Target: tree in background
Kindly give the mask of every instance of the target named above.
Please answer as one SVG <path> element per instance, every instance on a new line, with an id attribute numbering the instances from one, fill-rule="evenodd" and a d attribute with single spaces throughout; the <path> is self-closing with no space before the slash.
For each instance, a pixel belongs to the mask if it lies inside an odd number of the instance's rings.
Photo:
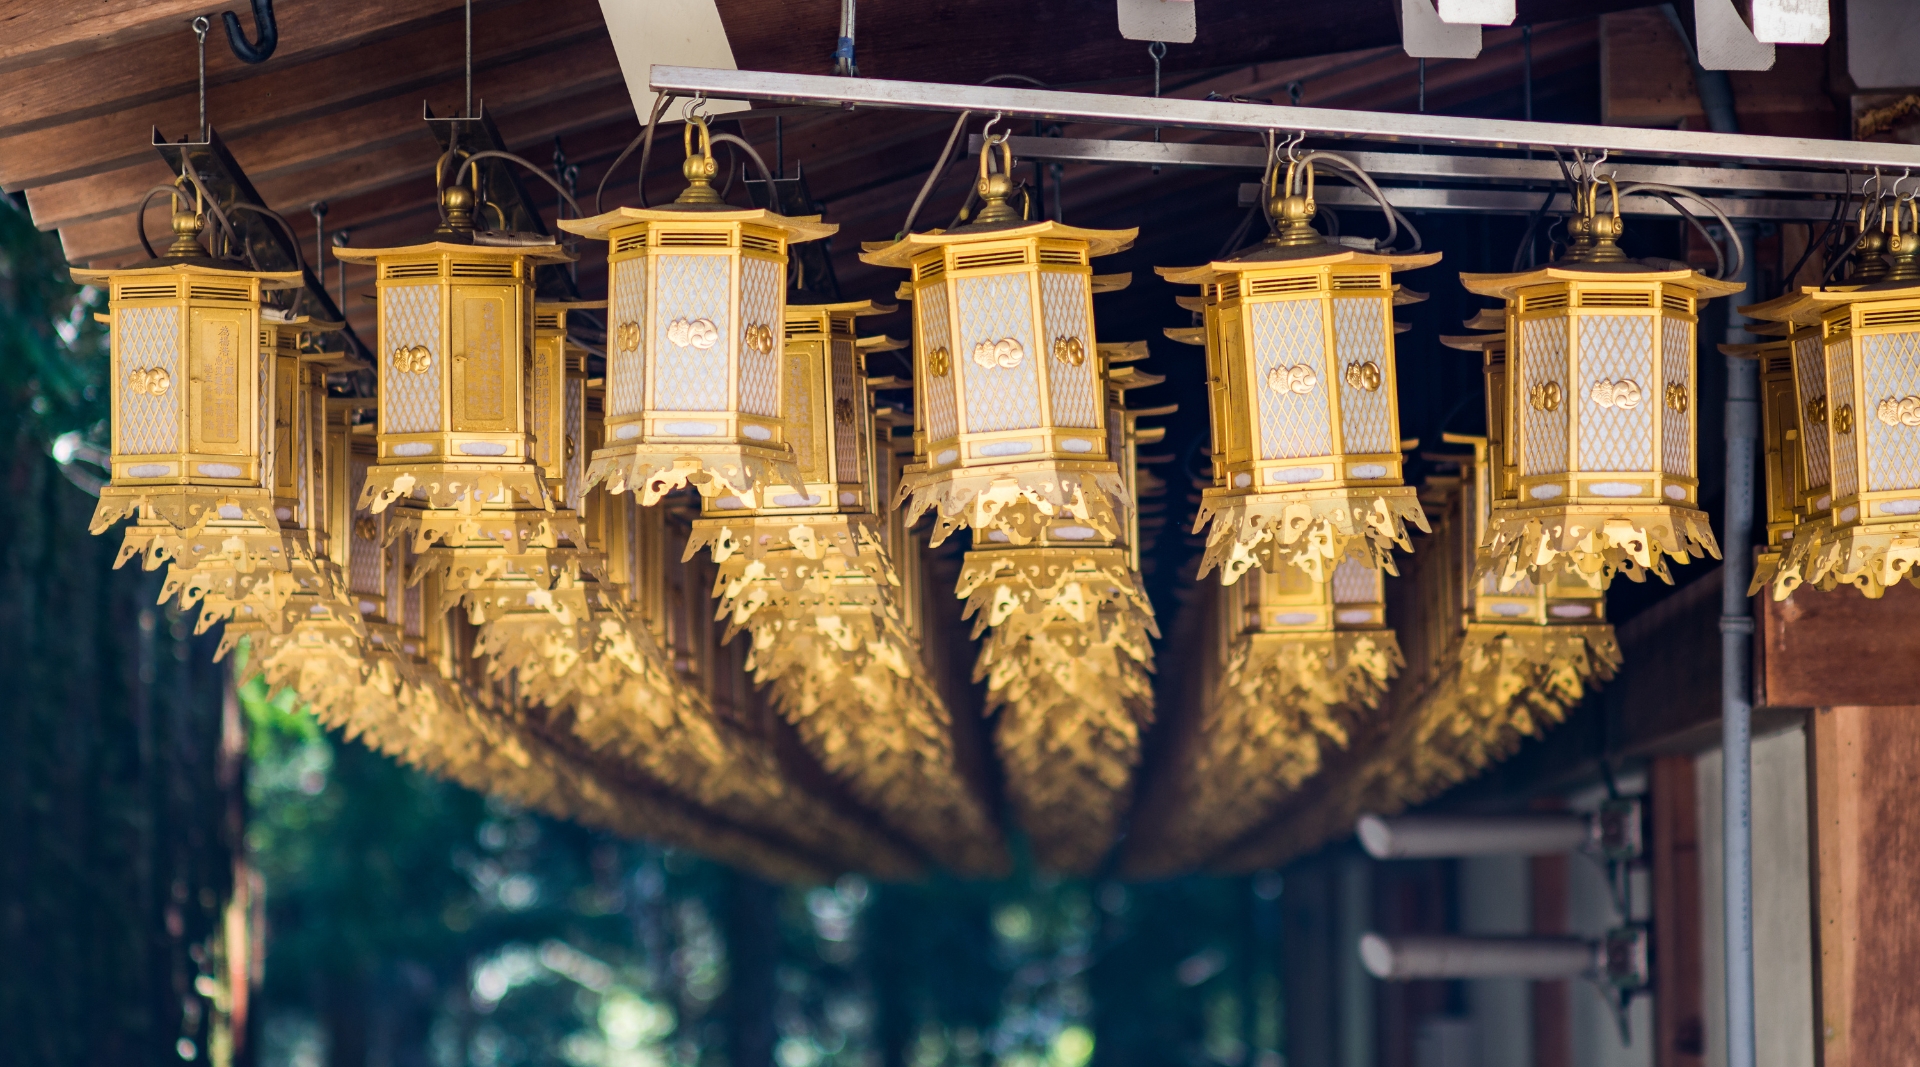
<path id="1" fill-rule="evenodd" d="M 233 879 L 233 845 L 243 754 L 237 743 L 237 714 L 222 703 L 224 668 L 212 665 L 213 635 L 195 638 L 188 618 L 155 606 L 159 575 L 111 568 L 119 539 L 87 534 L 99 474 L 88 472 L 86 458 L 104 458 L 106 347 L 103 330 L 90 316 L 104 301 L 70 283 L 56 237 L 35 231 L 18 201 L 0 196 L 0 476 L 0 791 L 0 1023 L 9 1062 L 63 1067 L 198 1063 L 232 1050 L 215 1021 L 225 997 L 221 929 Z"/>

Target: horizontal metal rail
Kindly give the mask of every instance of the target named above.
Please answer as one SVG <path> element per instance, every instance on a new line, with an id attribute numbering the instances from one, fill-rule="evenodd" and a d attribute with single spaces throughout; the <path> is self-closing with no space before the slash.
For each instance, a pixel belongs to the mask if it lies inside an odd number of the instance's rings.
<path id="1" fill-rule="evenodd" d="M 1053 137 L 1013 136 L 1008 141 L 1017 158 L 1112 165 L 1264 168 L 1265 150 L 1255 146 Z M 1852 182 L 1842 172 L 1606 163 L 1599 167 L 1601 176 L 1612 175 L 1618 183 L 1652 182 L 1689 188 L 1794 195 L 1837 196 L 1859 190 L 1867 172 L 1856 171 Z M 1551 158 L 1529 159 L 1490 156 L 1341 150 L 1346 156 L 1377 180 L 1451 181 L 1496 184 L 1558 184 L 1564 179 L 1560 163 Z M 970 152 L 978 152 L 982 139 L 977 133 L 969 138 Z"/>
<path id="2" fill-rule="evenodd" d="M 1551 123 L 1070 92 L 1022 87 L 962 85 L 655 65 L 650 82 L 654 91 L 728 99 L 952 112 L 967 110 L 986 114 L 1136 126 L 1255 131 L 1294 131 L 1340 138 L 1514 150 L 1555 147 L 1603 150 L 1615 155 L 1773 163 L 1833 170 L 1920 169 L 1920 146 L 1899 144 Z"/>
<path id="3" fill-rule="evenodd" d="M 1545 193 L 1513 190 L 1414 187 L 1386 185 L 1381 188 L 1389 203 L 1401 211 L 1467 211 L 1485 214 L 1533 214 L 1541 209 Z M 1731 219 L 1807 222 L 1831 219 L 1834 201 L 1796 200 L 1764 198 L 1708 198 Z M 1364 189 L 1320 183 L 1314 192 L 1317 202 L 1328 207 L 1377 210 L 1376 200 Z M 1622 215 L 1681 217 L 1668 202 L 1649 196 L 1622 197 L 1620 206 Z M 1575 211 L 1570 196 L 1557 191 L 1545 207 L 1548 214 L 1569 215 Z M 1256 182 L 1239 185 L 1238 206 L 1245 208 L 1259 204 L 1260 188 Z M 1710 213 L 1682 199 L 1693 216 L 1710 225 L 1716 224 Z"/>

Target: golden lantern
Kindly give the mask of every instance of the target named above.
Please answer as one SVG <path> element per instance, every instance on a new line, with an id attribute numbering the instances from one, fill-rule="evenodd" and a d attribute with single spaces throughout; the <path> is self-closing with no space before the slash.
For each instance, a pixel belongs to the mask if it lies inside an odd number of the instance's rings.
<path id="1" fill-rule="evenodd" d="M 1914 565 L 1920 561 L 1920 370 L 1920 220 L 1920 207 L 1908 202 L 1892 214 L 1891 265 L 1883 279 L 1866 284 L 1811 289 L 1743 310 L 1747 315 L 1792 326 L 1793 365 L 1804 441 L 1806 489 L 1801 490 L 1802 512 L 1773 581 L 1774 597 L 1784 600 L 1803 580 L 1826 590 L 1848 583 L 1873 599 L 1902 579 L 1914 581 Z"/>
<path id="2" fill-rule="evenodd" d="M 111 474 L 92 521 L 93 533 L 102 533 L 117 520 L 138 513 L 153 530 L 168 530 L 172 538 L 196 539 L 211 522 L 244 522 L 277 536 L 270 431 L 276 378 L 260 344 L 263 291 L 299 287 L 298 272 L 259 272 L 207 256 L 198 241 L 205 219 L 182 202 L 172 215 L 173 240 L 164 255 L 120 270 L 72 270 L 74 281 L 108 290 L 111 351 Z M 169 542 L 179 559 L 193 560 L 192 547 Z"/>
<path id="3" fill-rule="evenodd" d="M 1195 531 L 1212 524 L 1199 574 L 1221 568 L 1221 582 L 1231 584 L 1257 562 L 1268 570 L 1297 565 L 1316 582 L 1327 582 L 1343 557 L 1392 572 L 1391 547 L 1410 549 L 1405 523 L 1427 528 L 1413 489 L 1403 484 L 1396 387 L 1392 272 L 1432 265 L 1441 255 L 1376 254 L 1329 243 L 1310 227 L 1316 211 L 1312 158 L 1285 167 L 1285 188 L 1270 188 L 1268 211 L 1275 229 L 1262 243 L 1233 258 L 1191 268 L 1158 268 L 1163 278 L 1202 287 L 1213 435 L 1214 487 L 1205 489 Z"/>
<path id="4" fill-rule="evenodd" d="M 584 438 L 587 398 L 587 350 L 568 339 L 568 318 L 573 311 L 605 308 L 605 301 L 541 302 L 534 305 L 534 325 L 527 393 L 532 461 L 545 473 L 549 492 L 559 506 L 578 513 L 582 508 L 588 450 Z"/>
<path id="5" fill-rule="evenodd" d="M 424 243 L 392 248 L 339 248 L 335 254 L 344 262 L 374 265 L 379 313 L 377 353 L 379 396 L 375 463 L 369 468 L 359 504 L 378 513 L 397 500 L 418 501 L 428 537 L 458 528 L 454 518 L 469 519 L 486 502 L 518 498 L 535 508 L 551 511 L 551 497 L 533 459 L 528 427 L 527 370 L 533 315 L 532 274 L 537 266 L 570 259 L 552 240 L 475 233 L 474 192 L 456 183 L 441 190 L 442 225 Z"/>
<path id="6" fill-rule="evenodd" d="M 1794 331 L 1804 336 L 1788 335 L 1780 324 L 1763 324 L 1748 331 L 1759 335 L 1777 331 L 1783 335 L 1752 344 L 1718 346 L 1722 354 L 1758 361 L 1761 402 L 1765 482 L 1765 542 L 1757 554 L 1748 595 L 1753 595 L 1777 578 L 1784 555 L 1789 550 L 1808 503 L 1805 496 L 1807 462 L 1802 447 L 1808 432 L 1803 426 L 1794 356 L 1795 346 L 1810 339 L 1817 346 L 1818 330 Z M 1816 410 L 1823 420 L 1810 428 L 1824 435 L 1824 411 Z M 1831 505 L 1831 494 L 1824 491 L 1815 501 Z M 1824 399 L 1824 380 L 1820 394 Z"/>
<path id="7" fill-rule="evenodd" d="M 754 507 L 769 487 L 797 477 L 782 415 L 785 384 L 780 372 L 789 244 L 827 237 L 838 229 L 813 217 L 790 218 L 762 209 L 739 209 L 727 205 L 709 183 L 717 172 L 705 120 L 695 115 L 685 127 L 688 187 L 673 204 L 651 209 L 621 208 L 587 219 L 562 221 L 567 231 L 610 243 L 606 444 L 595 452 L 587 477 L 589 485 L 605 480 L 615 494 L 635 488 L 650 506 L 666 492 L 693 483 L 705 497 L 732 496 Z"/>
<path id="8" fill-rule="evenodd" d="M 935 511 L 934 546 L 963 524 L 983 536 L 1026 545 L 1052 520 L 1070 520 L 1056 537 L 1113 540 L 1121 532 L 1114 506 L 1130 507 L 1107 438 L 1106 415 L 1091 300 L 1095 287 L 1089 259 L 1126 250 L 1138 231 L 1087 230 L 1049 221 L 1028 222 L 1012 204 L 1011 151 L 1002 139 L 981 148 L 978 191 L 985 204 L 971 222 L 949 231 L 911 234 L 862 252 L 863 262 L 911 270 L 915 315 L 916 462 L 906 470 L 895 499 L 906 504 L 910 524 L 930 508 Z M 1000 170 L 989 166 L 996 146 L 1000 153 Z"/>
<path id="9" fill-rule="evenodd" d="M 1681 562 L 1720 554 L 1705 514 L 1697 509 L 1696 329 L 1699 304 L 1743 289 L 1686 268 L 1670 269 L 1629 261 L 1616 243 L 1622 230 L 1616 196 L 1611 216 L 1597 215 L 1597 183 L 1582 189 L 1573 245 L 1561 262 L 1519 274 L 1461 275 L 1467 290 L 1506 302 L 1510 379 L 1506 418 L 1516 470 L 1513 498 L 1497 503 L 1481 556 L 1481 571 L 1496 570 L 1503 590 L 1525 579 L 1540 585 L 1566 570 L 1598 591 L 1618 572 L 1641 581 L 1649 570 L 1670 582 L 1665 557 Z"/>
<path id="10" fill-rule="evenodd" d="M 799 479 L 750 506 L 736 496 L 705 497 L 686 544 L 687 555 L 709 546 L 718 568 L 715 590 L 728 638 L 745 628 L 752 636 L 748 669 L 770 689 L 774 704 L 823 766 L 909 838 L 956 870 L 990 874 L 1005 867 L 997 828 L 954 760 L 951 713 L 929 677 L 912 629 L 894 555 L 887 548 L 886 520 L 877 512 L 879 445 L 856 321 L 894 308 L 865 302 L 787 307 L 782 374 L 786 382 L 784 417 Z"/>
<path id="11" fill-rule="evenodd" d="M 1153 715 L 1151 639 L 1160 635 L 1138 569 L 1137 508 L 1128 507 L 1128 520 L 1103 537 L 1068 514 L 1056 514 L 1047 525 L 1028 526 L 1026 544 L 1014 543 L 1012 533 L 993 525 L 964 557 L 956 593 L 968 600 L 962 616 L 974 620 L 973 637 L 984 637 L 973 680 L 987 683 L 987 708 L 1000 710 L 994 737 L 1006 773 L 1008 794 L 1042 861 L 1063 871 L 1092 871 L 1113 839 L 1130 797 L 1144 733 Z M 1138 426 L 1139 417 L 1169 409 L 1125 410 L 1125 391 L 1159 383 L 1160 378 L 1122 366 L 1117 376 L 1103 365 L 1103 405 L 1107 407 L 1108 452 L 1129 466 L 1117 472 L 1130 505 L 1141 481 L 1135 464 L 1140 443 L 1159 440 L 1162 431 Z M 1143 347 L 1102 345 L 1097 349 L 1102 365 L 1112 356 L 1128 361 L 1144 356 Z"/>

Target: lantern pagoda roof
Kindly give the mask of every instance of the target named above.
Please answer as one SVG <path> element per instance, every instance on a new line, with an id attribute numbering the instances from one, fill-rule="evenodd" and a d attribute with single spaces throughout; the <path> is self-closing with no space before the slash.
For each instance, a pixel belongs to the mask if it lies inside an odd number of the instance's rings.
<path id="1" fill-rule="evenodd" d="M 1490 346 L 1502 343 L 1507 339 L 1504 332 L 1499 333 L 1481 333 L 1462 335 L 1440 335 L 1438 339 L 1445 346 L 1463 351 L 1482 352 Z"/>
<path id="2" fill-rule="evenodd" d="M 1396 255 L 1371 253 L 1328 242 L 1320 242 L 1304 245 L 1280 246 L 1267 242 L 1263 242 L 1246 253 L 1227 260 L 1218 260 L 1196 267 L 1158 267 L 1155 272 L 1174 284 L 1206 284 L 1222 276 L 1278 267 L 1316 267 L 1342 264 L 1383 265 L 1393 272 L 1429 266 L 1440 261 L 1442 252 Z"/>
<path id="3" fill-rule="evenodd" d="M 871 299 L 866 300 L 819 304 L 811 303 L 788 303 L 787 308 L 788 312 L 815 313 L 823 312 L 845 314 L 849 313 L 857 317 L 861 316 L 889 314 L 897 310 L 897 305 L 880 303 Z"/>
<path id="4" fill-rule="evenodd" d="M 1871 284 L 1821 287 L 1804 287 L 1798 292 L 1785 294 L 1772 300 L 1738 309 L 1740 313 L 1754 319 L 1800 327 L 1816 325 L 1824 315 L 1838 307 L 1868 301 L 1920 298 L 1920 282 L 1904 281 L 1880 281 Z"/>
<path id="5" fill-rule="evenodd" d="M 554 241 L 534 243 L 488 243 L 477 240 L 472 244 L 435 240 L 418 244 L 384 248 L 358 247 L 342 247 L 334 249 L 337 258 L 345 262 L 362 263 L 370 262 L 379 257 L 409 254 L 452 254 L 459 255 L 488 254 L 504 256 L 519 256 L 540 264 L 571 262 L 576 258 Z"/>
<path id="6" fill-rule="evenodd" d="M 1462 322 L 1464 328 L 1472 330 L 1504 331 L 1506 323 L 1506 313 L 1504 308 L 1483 308 L 1471 318 Z"/>
<path id="7" fill-rule="evenodd" d="M 615 229 L 642 222 L 673 222 L 694 219 L 712 222 L 741 222 L 783 230 L 790 242 L 805 242 L 830 236 L 838 231 L 838 225 L 820 222 L 820 216 L 789 217 L 763 208 L 744 209 L 725 206 L 681 205 L 664 205 L 656 208 L 619 207 L 592 217 L 560 220 L 559 227 L 567 232 L 593 239 L 608 240 Z"/>
<path id="8" fill-rule="evenodd" d="M 71 279 L 78 284 L 100 284 L 116 278 L 219 274 L 237 275 L 260 279 L 262 289 L 273 290 L 299 288 L 304 284 L 302 273 L 297 271 L 258 271 L 247 269 L 230 261 L 218 260 L 207 257 L 164 257 L 117 269 L 96 269 L 72 268 Z"/>
<path id="9" fill-rule="evenodd" d="M 914 257 L 930 248 L 1000 239 L 1047 238 L 1084 241 L 1089 245 L 1089 257 L 1097 257 L 1121 252 L 1131 247 L 1139 232 L 1137 227 L 1121 230 L 1104 230 L 1080 228 L 1053 221 L 1019 221 L 1008 223 L 991 223 L 909 234 L 897 241 L 869 243 L 860 254 L 861 261 L 878 266 L 908 268 Z"/>
<path id="10" fill-rule="evenodd" d="M 1517 273 L 1476 274 L 1461 273 L 1461 284 L 1470 292 L 1480 295 L 1510 300 L 1523 288 L 1559 281 L 1591 282 L 1599 280 L 1673 283 L 1685 285 L 1696 290 L 1702 300 L 1736 294 L 1745 290 L 1745 284 L 1714 279 L 1690 268 L 1662 269 L 1640 262 L 1626 261 L 1553 265 Z"/>

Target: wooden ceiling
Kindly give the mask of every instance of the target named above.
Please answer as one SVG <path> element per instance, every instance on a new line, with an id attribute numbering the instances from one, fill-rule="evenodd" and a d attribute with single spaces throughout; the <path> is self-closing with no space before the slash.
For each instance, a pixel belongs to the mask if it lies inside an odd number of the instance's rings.
<path id="1" fill-rule="evenodd" d="M 278 50 L 263 65 L 245 65 L 230 52 L 217 20 L 207 42 L 207 115 L 259 192 L 313 246 L 312 204 L 326 203 L 325 228 L 362 247 L 407 241 L 429 225 L 433 139 L 421 117 L 423 102 L 439 115 L 458 114 L 464 102 L 462 5 L 444 0 L 280 0 Z M 103 267 L 140 258 L 132 213 L 148 189 L 172 176 L 151 145 L 152 131 L 180 140 L 196 127 L 195 50 L 189 19 L 206 8 L 183 2 L 110 1 L 18 7 L 0 19 L 0 189 L 24 193 L 37 225 L 59 231 L 71 262 Z M 579 189 L 588 196 L 640 128 L 596 1 L 474 0 L 472 89 L 513 149 L 546 167 L 558 147 L 580 171 Z M 1151 65 L 1144 45 L 1119 39 L 1110 0 L 991 0 L 987 2 L 867 0 L 860 7 L 858 60 L 866 76 L 975 82 L 1004 73 L 1112 92 L 1150 92 Z M 1285 99 L 1287 82 L 1302 81 L 1307 104 L 1412 110 L 1416 64 L 1400 53 L 1389 0 L 1320 0 L 1203 14 L 1199 40 L 1167 50 L 1164 91 L 1188 97 L 1215 90 Z M 884 292 L 891 285 L 853 258 L 859 242 L 896 231 L 951 120 L 896 112 L 787 112 L 780 125 L 786 166 L 804 165 L 813 195 L 843 231 L 834 251 L 844 293 Z M 744 68 L 825 73 L 838 27 L 837 4 L 720 0 L 735 59 Z M 1216 173 L 1161 175 L 1072 167 L 1065 175 L 1063 210 L 1078 223 L 1140 216 L 1142 203 L 1189 205 L 1196 187 L 1208 187 L 1203 213 L 1233 220 L 1229 182 Z M 1456 110 L 1494 96 L 1518 100 L 1518 30 L 1490 31 L 1481 59 L 1429 65 L 1428 105 Z M 1542 27 L 1535 40 L 1536 92 L 1551 93 L 1554 79 L 1596 61 L 1593 19 Z M 1537 21 L 1635 4 L 1540 0 L 1522 4 L 1522 19 Z M 677 127 L 669 126 L 652 161 L 657 196 L 670 195 L 678 168 Z M 349 314 L 363 332 L 372 311 L 356 292 L 371 280 L 349 269 Z M 774 161 L 774 121 L 747 118 L 740 129 Z M 608 189 L 607 205 L 633 200 L 634 160 Z M 952 212 L 965 182 L 953 179 L 928 207 Z M 581 286 L 591 295 L 601 283 L 591 254 L 581 264 Z M 1075 128 L 1073 135 L 1136 134 Z M 148 226 L 165 229 L 156 205 Z M 329 289 L 338 276 L 328 256 Z"/>

